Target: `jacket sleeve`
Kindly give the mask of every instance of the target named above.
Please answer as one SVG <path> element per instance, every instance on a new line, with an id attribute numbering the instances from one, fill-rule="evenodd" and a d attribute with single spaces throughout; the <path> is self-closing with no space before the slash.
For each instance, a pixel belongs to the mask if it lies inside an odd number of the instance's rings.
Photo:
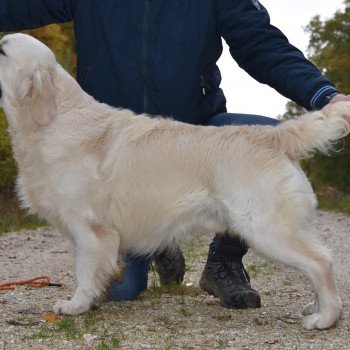
<path id="1" fill-rule="evenodd" d="M 288 40 L 280 30 L 270 24 L 270 20 L 267 10 L 256 0 L 216 0 L 217 9 L 217 22 L 218 30 L 229 46 L 231 54 L 238 64 L 242 68 L 258 81 L 274 88 L 281 94 L 308 109 L 315 109 L 322 108 L 333 94 L 339 93 L 331 82 L 295 47 L 288 42 Z"/>
<path id="2" fill-rule="evenodd" d="M 75 0 L 0 0 L 0 31 L 13 31 L 40 27 L 52 23 L 62 23 L 74 20 Z"/>

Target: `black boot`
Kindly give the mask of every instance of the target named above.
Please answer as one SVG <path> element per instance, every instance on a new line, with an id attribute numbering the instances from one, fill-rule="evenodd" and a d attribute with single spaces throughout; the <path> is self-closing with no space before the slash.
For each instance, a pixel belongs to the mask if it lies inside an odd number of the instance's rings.
<path id="1" fill-rule="evenodd" d="M 244 268 L 241 257 L 235 258 L 229 255 L 209 250 L 209 252 L 206 264 L 200 280 L 200 287 L 206 292 L 219 298 L 222 306 L 228 308 L 261 308 L 261 299 L 257 291 L 251 288 L 249 275 Z"/>
<path id="2" fill-rule="evenodd" d="M 182 252 L 180 248 L 176 247 L 177 248 L 167 248 L 160 253 L 154 256 L 155 268 L 159 275 L 161 285 L 174 285 L 182 283 L 185 271 L 185 260 Z"/>

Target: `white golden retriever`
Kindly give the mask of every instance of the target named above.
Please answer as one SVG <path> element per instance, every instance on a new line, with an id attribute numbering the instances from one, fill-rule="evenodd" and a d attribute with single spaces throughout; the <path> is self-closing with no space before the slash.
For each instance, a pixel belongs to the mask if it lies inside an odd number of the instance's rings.
<path id="1" fill-rule="evenodd" d="M 312 224 L 315 212 L 316 199 L 309 182 L 299 166 L 298 159 L 307 157 L 315 150 L 326 152 L 332 147 L 332 142 L 348 134 L 349 126 L 343 117 L 350 114 L 350 103 L 332 104 L 320 111 L 307 114 L 296 120 L 286 122 L 276 127 L 258 126 L 240 126 L 208 127 L 189 125 L 167 119 L 136 115 L 127 110 L 113 108 L 98 102 L 84 92 L 73 78 L 58 64 L 52 51 L 36 39 L 22 33 L 4 36 L 0 43 L 0 68 L 1 104 L 7 115 L 14 152 L 19 167 L 18 190 L 24 204 L 56 227 L 73 242 L 76 254 L 77 290 L 70 301 L 58 301 L 54 307 L 55 313 L 78 314 L 88 311 L 101 296 L 112 277 L 120 272 L 120 253 L 126 251 L 142 254 L 152 254 L 158 249 L 174 244 L 190 234 L 201 232 L 228 232 L 236 234 L 258 253 L 296 268 L 309 278 L 316 292 L 316 299 L 304 308 L 304 327 L 323 329 L 334 325 L 341 311 L 341 301 L 338 294 L 330 256 L 326 249 L 319 243 Z"/>

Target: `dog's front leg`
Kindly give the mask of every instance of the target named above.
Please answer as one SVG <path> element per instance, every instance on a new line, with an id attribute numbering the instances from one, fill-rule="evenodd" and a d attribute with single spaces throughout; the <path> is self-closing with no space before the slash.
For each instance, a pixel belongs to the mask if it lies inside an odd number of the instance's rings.
<path id="1" fill-rule="evenodd" d="M 93 222 L 86 225 L 78 225 L 77 231 L 71 230 L 75 249 L 77 284 L 77 288 L 74 295 L 70 301 L 64 300 L 58 301 L 53 308 L 54 312 L 58 314 L 68 314 L 73 315 L 85 313 L 91 309 L 98 301 L 107 286 L 110 278 L 120 273 L 119 268 L 117 265 L 119 244 L 120 240 L 117 232 L 111 230 L 104 225 L 98 222 Z"/>

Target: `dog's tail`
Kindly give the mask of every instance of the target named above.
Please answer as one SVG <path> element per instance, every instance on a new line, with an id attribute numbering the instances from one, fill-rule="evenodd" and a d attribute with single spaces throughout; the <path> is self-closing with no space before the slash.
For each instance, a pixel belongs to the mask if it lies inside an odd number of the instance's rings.
<path id="1" fill-rule="evenodd" d="M 286 153 L 293 159 L 303 159 L 308 158 L 317 151 L 327 154 L 334 149 L 335 142 L 350 133 L 350 127 L 345 118 L 350 116 L 350 102 L 339 102 L 327 105 L 322 110 L 308 113 L 297 119 L 288 121 L 281 124 L 273 129 L 273 138 L 282 150 Z"/>

